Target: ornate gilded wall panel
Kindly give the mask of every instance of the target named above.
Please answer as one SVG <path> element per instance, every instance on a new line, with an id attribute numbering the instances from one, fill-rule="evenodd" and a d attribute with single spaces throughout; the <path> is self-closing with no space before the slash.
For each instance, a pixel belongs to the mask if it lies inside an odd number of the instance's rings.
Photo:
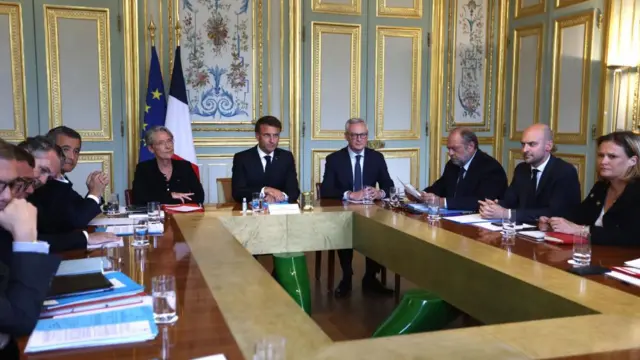
<path id="1" fill-rule="evenodd" d="M 413 18 L 418 19 L 422 18 L 423 12 L 423 0 L 412 0 L 412 6 L 408 7 L 405 5 L 406 1 L 390 0 L 377 0 L 377 17 L 388 17 L 409 18 Z"/>
<path id="2" fill-rule="evenodd" d="M 312 11 L 319 13 L 326 13 L 342 15 L 361 15 L 362 4 L 362 0 L 312 0 Z"/>
<path id="3" fill-rule="evenodd" d="M 25 70 L 23 44 L 22 11 L 20 3 L 0 3 L 0 50 L 0 94 L 4 94 L 0 100 L 0 107 L 5 115 L 0 124 L 0 137 L 5 140 L 14 141 L 23 140 L 27 135 L 27 125 L 25 77 Z"/>

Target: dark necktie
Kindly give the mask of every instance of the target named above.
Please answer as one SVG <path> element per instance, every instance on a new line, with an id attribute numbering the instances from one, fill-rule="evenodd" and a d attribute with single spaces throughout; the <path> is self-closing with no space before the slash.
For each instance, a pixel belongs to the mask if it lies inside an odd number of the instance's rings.
<path id="1" fill-rule="evenodd" d="M 530 188 L 529 193 L 528 206 L 533 206 L 535 202 L 536 198 L 537 184 L 537 175 L 540 171 L 537 169 L 533 168 L 531 169 Z"/>
<path id="2" fill-rule="evenodd" d="M 454 193 L 454 198 L 457 196 L 458 192 L 459 189 L 461 185 L 460 185 L 463 180 L 466 171 L 464 167 L 461 167 L 459 172 L 459 176 L 458 176 Z"/>
<path id="3" fill-rule="evenodd" d="M 356 161 L 354 173 L 354 178 L 353 191 L 358 191 L 362 190 L 363 183 L 362 182 L 362 170 L 360 162 L 360 160 L 362 156 L 361 155 L 357 155 L 356 157 Z"/>
<path id="4" fill-rule="evenodd" d="M 265 173 L 268 173 L 271 166 L 271 156 L 269 155 L 264 156 L 264 158 L 266 161 L 265 169 Z"/>

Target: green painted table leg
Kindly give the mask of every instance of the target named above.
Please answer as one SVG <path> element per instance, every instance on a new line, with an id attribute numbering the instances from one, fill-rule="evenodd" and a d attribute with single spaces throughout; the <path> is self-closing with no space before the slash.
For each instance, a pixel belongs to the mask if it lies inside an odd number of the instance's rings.
<path id="1" fill-rule="evenodd" d="M 401 302 L 391 315 L 379 327 L 374 333 L 372 337 L 380 337 L 413 333 L 437 330 L 441 329 L 454 319 L 456 313 L 453 307 L 432 293 L 425 290 L 417 289 L 406 291 Z"/>
<path id="2" fill-rule="evenodd" d="M 285 290 L 302 308 L 307 314 L 311 314 L 311 297 L 309 279 L 306 258 L 303 253 L 282 253 L 278 254 L 274 254 L 274 264 L 277 280 Z"/>

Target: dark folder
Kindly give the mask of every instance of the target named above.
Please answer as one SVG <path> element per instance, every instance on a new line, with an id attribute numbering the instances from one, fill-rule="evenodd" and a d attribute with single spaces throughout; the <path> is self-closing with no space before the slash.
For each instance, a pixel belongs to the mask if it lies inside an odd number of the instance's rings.
<path id="1" fill-rule="evenodd" d="M 54 277 L 47 298 L 51 299 L 84 294 L 111 290 L 113 286 L 109 280 L 101 273 L 89 273 L 87 274 L 65 276 L 58 276 Z"/>

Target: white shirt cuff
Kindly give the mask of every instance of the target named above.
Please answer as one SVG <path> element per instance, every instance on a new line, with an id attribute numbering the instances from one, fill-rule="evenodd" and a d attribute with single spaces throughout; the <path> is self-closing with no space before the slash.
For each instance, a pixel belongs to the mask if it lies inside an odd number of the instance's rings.
<path id="1" fill-rule="evenodd" d="M 13 252 L 30 252 L 48 254 L 49 252 L 49 243 L 40 241 L 34 242 L 19 242 L 13 241 Z"/>
<path id="2" fill-rule="evenodd" d="M 91 198 L 92 199 L 99 205 L 100 205 L 100 199 L 97 197 L 93 195 L 87 195 L 87 198 Z"/>
<path id="3" fill-rule="evenodd" d="M 447 205 L 447 201 L 445 197 L 444 199 L 444 209 L 448 209 Z"/>
<path id="4" fill-rule="evenodd" d="M 89 235 L 87 231 L 82 231 L 87 241 L 88 241 Z"/>
<path id="5" fill-rule="evenodd" d="M 386 196 L 386 192 L 384 190 L 380 189 L 381 195 L 380 199 L 384 199 Z"/>
<path id="6" fill-rule="evenodd" d="M 349 191 L 345 191 L 343 194 L 343 200 L 349 200 L 349 199 L 348 195 Z"/>

